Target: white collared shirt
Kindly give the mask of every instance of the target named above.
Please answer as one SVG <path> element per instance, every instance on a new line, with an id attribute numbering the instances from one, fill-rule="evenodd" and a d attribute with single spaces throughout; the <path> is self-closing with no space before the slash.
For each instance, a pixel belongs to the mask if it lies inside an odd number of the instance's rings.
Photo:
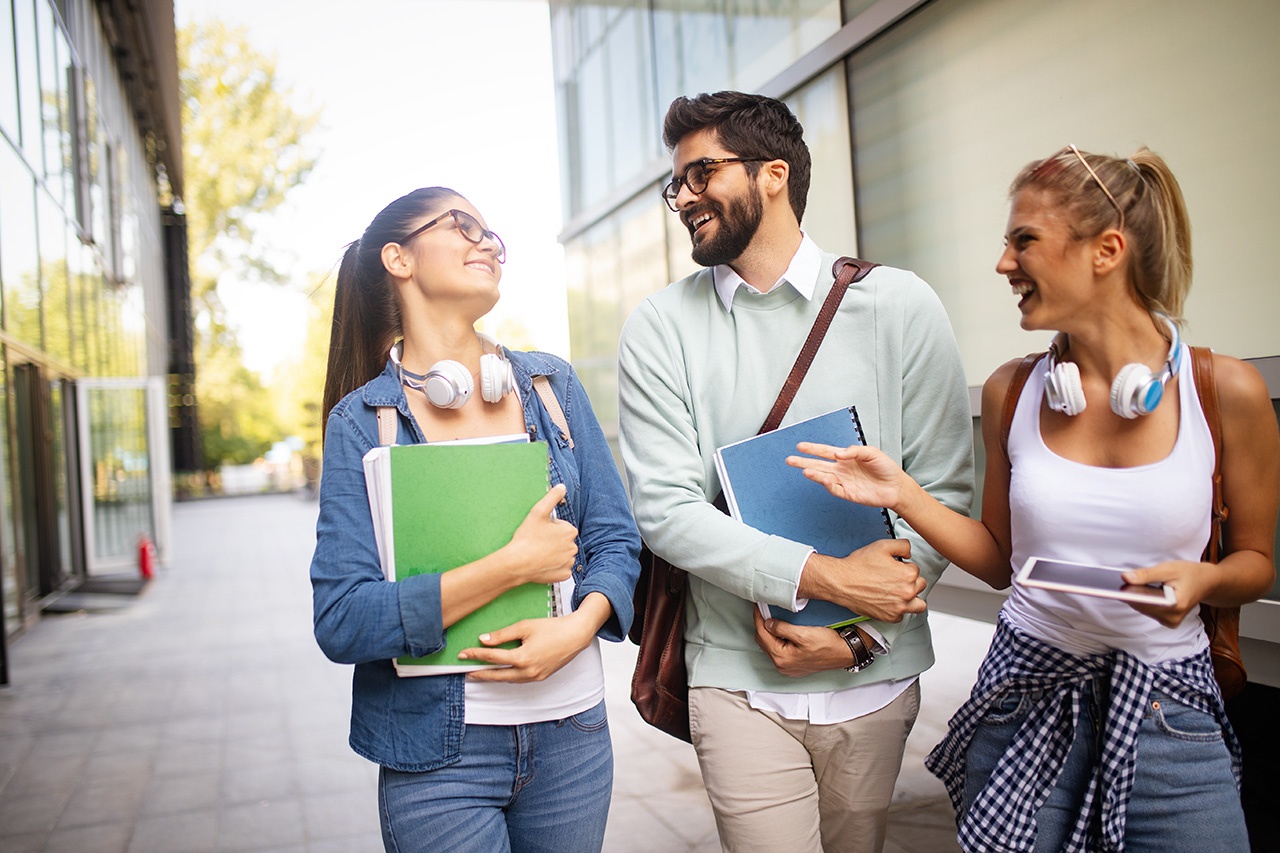
<path id="1" fill-rule="evenodd" d="M 831 724 L 845 722 L 877 711 L 891 703 L 917 679 L 910 678 L 897 681 L 880 682 L 827 693 L 785 693 L 745 690 L 748 702 L 754 709 L 772 711 L 788 719 L 803 719 L 815 724 Z M 822 252 L 807 234 L 802 233 L 802 240 L 786 270 L 770 290 L 788 284 L 807 301 L 812 301 L 820 271 Z M 726 263 L 713 267 L 713 280 L 717 295 L 727 311 L 732 311 L 734 298 L 740 287 L 757 294 L 764 292 L 748 283 Z M 862 625 L 863 630 L 884 647 L 884 638 L 870 626 Z M 800 611 L 809 600 L 795 597 L 793 610 Z M 812 552 L 810 548 L 801 563 L 801 572 Z"/>
<path id="2" fill-rule="evenodd" d="M 802 233 L 802 240 L 787 269 L 770 290 L 787 283 L 807 300 L 812 300 L 822 259 L 822 252 L 807 234 Z M 716 293 L 727 311 L 732 311 L 734 297 L 741 286 L 756 294 L 764 292 L 746 282 L 742 277 L 727 264 L 720 264 L 712 269 Z"/>

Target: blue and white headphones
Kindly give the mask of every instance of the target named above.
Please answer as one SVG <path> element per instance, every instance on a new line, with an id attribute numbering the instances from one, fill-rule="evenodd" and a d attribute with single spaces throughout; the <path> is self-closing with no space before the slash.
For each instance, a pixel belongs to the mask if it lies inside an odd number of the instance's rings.
<path id="1" fill-rule="evenodd" d="M 1182 358 L 1180 338 L 1176 324 L 1164 314 L 1158 314 L 1170 330 L 1171 344 L 1165 364 L 1159 373 L 1154 374 L 1144 363 L 1131 363 L 1124 366 L 1114 378 L 1110 391 L 1110 407 L 1116 415 L 1129 419 L 1148 414 L 1156 408 L 1162 400 L 1165 384 L 1179 372 Z M 1080 414 L 1087 407 L 1078 367 L 1075 363 L 1059 361 L 1067 337 L 1061 332 L 1050 345 L 1045 380 L 1045 397 L 1051 409 L 1072 416 Z"/>

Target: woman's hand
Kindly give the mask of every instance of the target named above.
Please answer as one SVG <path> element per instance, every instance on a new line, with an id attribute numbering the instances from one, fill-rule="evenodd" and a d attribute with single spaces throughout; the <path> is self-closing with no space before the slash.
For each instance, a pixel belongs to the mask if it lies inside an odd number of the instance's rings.
<path id="1" fill-rule="evenodd" d="M 591 593 L 573 613 L 557 617 L 526 620 L 479 637 L 486 647 L 466 649 L 459 653 L 459 659 L 485 662 L 505 666 L 469 673 L 467 677 L 472 680 L 520 683 L 544 680 L 564 666 L 586 647 L 612 612 L 607 600 L 601 593 Z M 513 640 L 521 644 L 513 649 L 494 648 Z"/>
<path id="2" fill-rule="evenodd" d="M 903 495 L 903 481 L 905 475 L 900 466 L 877 448 L 856 445 L 844 448 L 804 442 L 797 445 L 797 450 L 806 456 L 789 456 L 786 464 L 802 469 L 805 477 L 822 485 L 834 496 L 865 505 L 883 507 L 896 511 Z"/>
<path id="3" fill-rule="evenodd" d="M 1181 624 L 1185 617 L 1198 607 L 1211 590 L 1211 575 L 1217 568 L 1211 564 L 1186 561 L 1172 561 L 1145 568 L 1126 571 L 1121 577 L 1127 584 L 1142 585 L 1159 582 L 1173 589 L 1176 601 L 1173 605 L 1129 602 L 1130 606 L 1139 612 L 1152 618 L 1166 627 L 1173 628 Z"/>
<path id="4" fill-rule="evenodd" d="M 554 516 L 554 509 L 564 498 L 567 489 L 562 483 L 551 488 L 530 511 L 515 533 L 511 542 L 505 548 L 523 582 L 548 583 L 564 580 L 570 576 L 577 552 L 577 529 L 573 525 Z"/>

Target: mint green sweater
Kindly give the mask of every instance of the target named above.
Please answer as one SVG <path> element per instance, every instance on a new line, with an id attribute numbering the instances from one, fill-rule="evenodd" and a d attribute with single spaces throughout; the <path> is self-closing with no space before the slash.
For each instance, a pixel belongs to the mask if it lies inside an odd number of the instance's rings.
<path id="1" fill-rule="evenodd" d="M 825 254 L 813 299 L 807 301 L 785 282 L 764 295 L 738 290 L 730 313 L 716 296 L 711 269 L 703 270 L 648 297 L 630 316 L 621 335 L 619 355 L 620 441 L 635 517 L 651 550 L 690 572 L 686 654 L 691 685 L 784 692 L 828 692 L 860 684 L 915 676 L 934 661 L 926 614 L 908 616 L 900 623 L 871 622 L 892 646 L 890 654 L 859 675 L 836 670 L 793 679 L 780 674 L 754 641 L 753 601 L 791 607 L 808 546 L 756 531 L 720 513 L 709 503 L 721 489 L 714 465 L 715 448 L 754 435 L 766 417 L 833 282 L 834 255 Z M 929 286 L 911 272 L 880 266 L 847 293 L 817 355 L 782 424 L 792 423 L 849 404 L 856 405 L 868 444 L 881 448 L 940 502 L 962 513 L 969 512 L 973 487 L 972 432 L 968 398 L 958 351 L 944 308 Z M 895 519 L 897 535 L 911 541 L 911 556 L 932 588 L 947 563 L 901 519 Z"/>

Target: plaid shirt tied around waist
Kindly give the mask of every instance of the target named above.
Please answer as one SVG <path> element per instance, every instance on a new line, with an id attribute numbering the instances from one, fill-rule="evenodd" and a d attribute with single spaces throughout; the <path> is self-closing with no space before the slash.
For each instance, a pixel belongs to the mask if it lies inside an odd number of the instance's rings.
<path id="1" fill-rule="evenodd" d="M 1223 729 L 1238 787 L 1241 779 L 1241 753 L 1214 677 L 1208 649 L 1190 657 L 1153 667 L 1122 651 L 1083 657 L 1054 648 L 1009 625 L 1001 613 L 994 639 L 969 699 L 950 720 L 948 736 L 926 757 L 926 767 L 944 782 L 957 816 L 958 840 L 965 852 L 994 851 L 1009 853 L 1033 850 L 1036 832 L 1035 815 L 1059 780 L 1084 704 L 1096 683 L 1105 697 L 1100 760 L 1064 851 L 1124 851 L 1125 811 L 1134 782 L 1137 734 L 1152 690 L 1159 691 L 1173 700 L 1214 716 Z M 977 728 L 992 703 L 1008 690 L 1039 694 L 1022 724 L 966 815 L 962 813 L 966 752 Z"/>

